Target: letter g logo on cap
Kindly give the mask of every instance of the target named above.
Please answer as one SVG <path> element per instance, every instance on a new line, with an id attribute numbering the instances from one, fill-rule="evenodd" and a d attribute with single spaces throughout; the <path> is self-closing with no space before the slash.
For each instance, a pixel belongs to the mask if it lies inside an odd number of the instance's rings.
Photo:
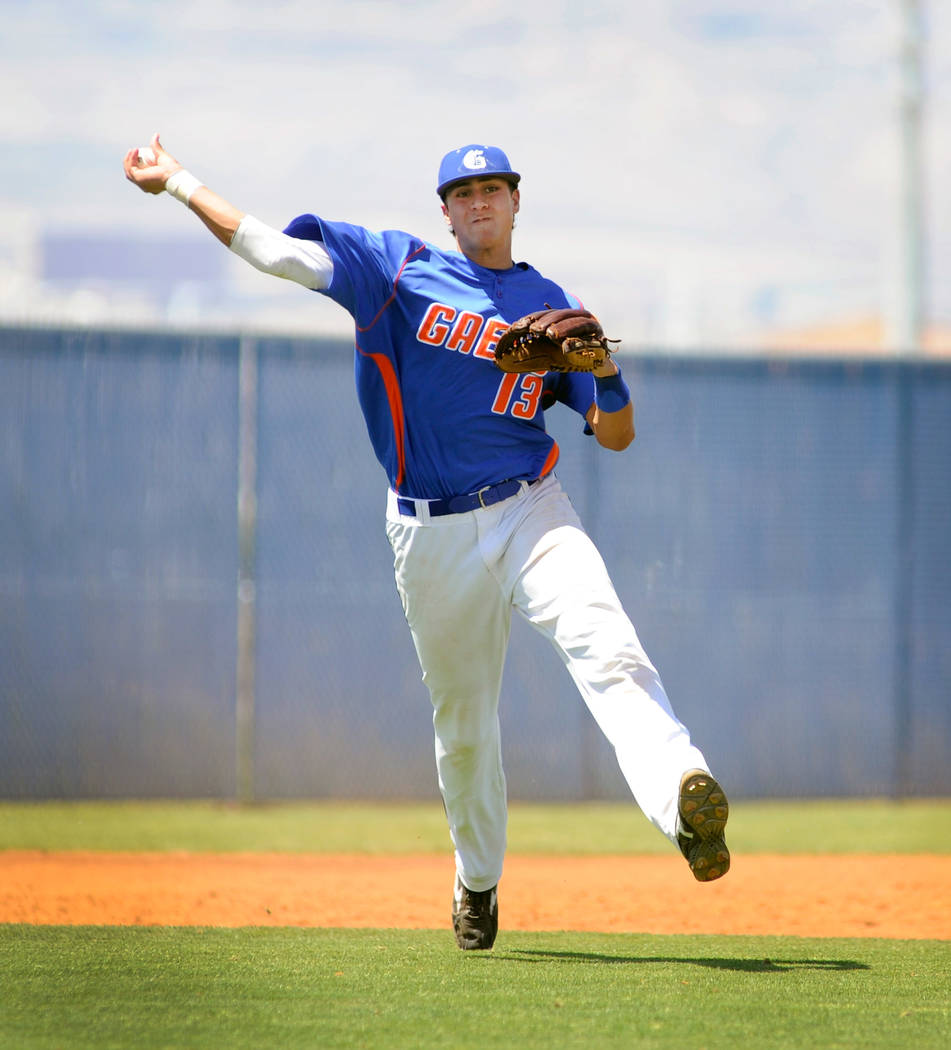
<path id="1" fill-rule="evenodd" d="M 462 162 L 464 167 L 471 170 L 476 170 L 485 169 L 487 164 L 483 149 L 472 149 L 467 152 L 464 157 Z"/>

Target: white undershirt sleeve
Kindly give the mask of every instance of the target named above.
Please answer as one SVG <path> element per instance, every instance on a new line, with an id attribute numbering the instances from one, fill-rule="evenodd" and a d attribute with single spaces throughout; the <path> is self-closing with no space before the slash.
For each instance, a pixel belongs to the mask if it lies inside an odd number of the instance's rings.
<path id="1" fill-rule="evenodd" d="M 320 242 L 293 238 L 269 226 L 249 215 L 245 215 L 232 238 L 230 250 L 256 268 L 266 273 L 293 281 L 313 290 L 325 289 L 330 285 L 333 274 L 333 262 L 325 247 Z"/>

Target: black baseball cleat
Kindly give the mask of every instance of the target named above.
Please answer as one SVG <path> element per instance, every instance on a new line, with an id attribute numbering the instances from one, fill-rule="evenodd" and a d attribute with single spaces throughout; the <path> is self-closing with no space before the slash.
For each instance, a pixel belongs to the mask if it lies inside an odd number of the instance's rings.
<path id="1" fill-rule="evenodd" d="M 452 911 L 452 919 L 455 936 L 459 948 L 463 950 L 484 950 L 492 948 L 497 935 L 498 925 L 498 901 L 497 886 L 482 892 L 476 892 L 468 889 L 462 882 L 457 873 L 454 888 Z"/>
<path id="2" fill-rule="evenodd" d="M 713 776 L 703 770 L 690 770 L 682 778 L 679 799 L 680 828 L 678 832 L 678 844 L 696 879 L 702 882 L 712 881 L 725 875 L 730 867 L 730 854 L 723 837 L 729 813 L 729 806 L 725 793 Z"/>

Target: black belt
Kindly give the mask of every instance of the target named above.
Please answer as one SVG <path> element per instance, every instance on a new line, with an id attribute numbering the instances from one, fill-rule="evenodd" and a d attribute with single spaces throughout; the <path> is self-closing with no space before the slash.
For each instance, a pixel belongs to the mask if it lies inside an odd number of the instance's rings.
<path id="1" fill-rule="evenodd" d="M 509 479 L 496 484 L 487 486 L 475 492 L 443 499 L 427 500 L 416 500 L 397 496 L 398 507 L 401 514 L 416 517 L 416 503 L 427 503 L 430 517 L 462 513 L 491 506 L 513 496 L 519 492 L 522 481 Z M 537 478 L 527 482 L 530 487 L 542 479 Z"/>

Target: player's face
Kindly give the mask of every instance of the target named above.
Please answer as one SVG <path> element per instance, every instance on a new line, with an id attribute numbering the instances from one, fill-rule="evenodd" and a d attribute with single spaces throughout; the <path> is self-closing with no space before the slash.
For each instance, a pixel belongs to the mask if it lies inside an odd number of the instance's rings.
<path id="1" fill-rule="evenodd" d="M 453 187 L 447 194 L 443 209 L 447 223 L 456 235 L 461 252 L 472 257 L 481 256 L 496 249 L 505 250 L 510 248 L 511 232 L 519 205 L 519 191 L 505 179 L 494 177 L 472 178 Z"/>

